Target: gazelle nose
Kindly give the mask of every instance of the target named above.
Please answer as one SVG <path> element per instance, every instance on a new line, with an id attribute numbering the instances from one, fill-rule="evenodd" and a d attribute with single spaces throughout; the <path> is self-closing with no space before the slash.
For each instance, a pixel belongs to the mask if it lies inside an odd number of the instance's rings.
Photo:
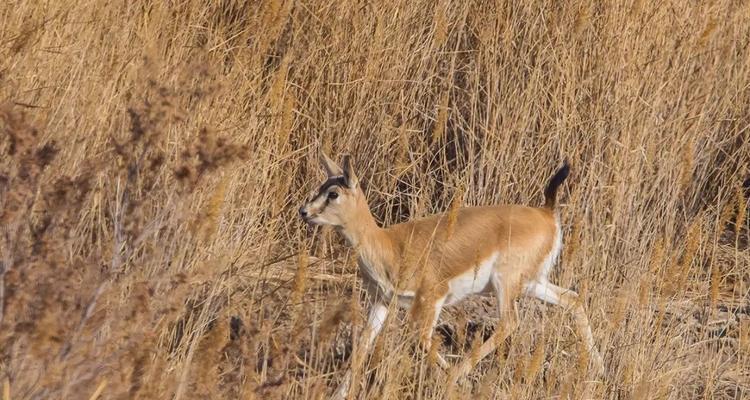
<path id="1" fill-rule="evenodd" d="M 304 206 L 303 206 L 299 208 L 299 213 L 303 218 L 307 217 L 308 213 L 307 212 L 304 208 Z"/>

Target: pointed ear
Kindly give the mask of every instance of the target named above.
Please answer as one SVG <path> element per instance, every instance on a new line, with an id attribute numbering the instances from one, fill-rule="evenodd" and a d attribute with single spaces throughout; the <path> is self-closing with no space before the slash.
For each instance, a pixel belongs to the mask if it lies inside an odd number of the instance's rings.
<path id="1" fill-rule="evenodd" d="M 339 176 L 343 175 L 343 170 L 333 161 L 321 150 L 319 154 L 319 157 L 321 165 L 324 169 L 329 177 L 335 176 Z"/>
<path id="2" fill-rule="evenodd" d="M 353 189 L 357 187 L 358 183 L 358 178 L 355 173 L 352 166 L 351 156 L 347 154 L 343 158 L 343 166 L 344 164 L 343 174 L 349 188 Z"/>

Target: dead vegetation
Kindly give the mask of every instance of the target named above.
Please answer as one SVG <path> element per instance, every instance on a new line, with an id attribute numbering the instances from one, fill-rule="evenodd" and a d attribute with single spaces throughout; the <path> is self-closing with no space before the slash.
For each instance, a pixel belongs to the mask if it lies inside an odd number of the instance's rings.
<path id="1" fill-rule="evenodd" d="M 470 392 L 481 398 L 743 398 L 750 395 L 750 261 L 747 206 L 750 195 L 750 2 L 613 2 L 606 4 L 542 2 L 358 2 L 304 1 L 130 2 L 115 4 L 85 0 L 0 4 L 0 373 L 4 399 L 94 398 L 325 398 L 352 356 L 356 360 L 354 398 L 462 398 Z M 567 314 L 531 300 L 520 301 L 521 326 L 489 360 L 482 362 L 458 393 L 445 394 L 445 378 L 415 346 L 403 318 L 390 320 L 371 358 L 363 359 L 349 337 L 362 329 L 362 299 L 354 258 L 333 232 L 310 232 L 297 218 L 295 209 L 320 179 L 314 154 L 320 146 L 330 153 L 353 152 L 375 215 L 385 224 L 468 205 L 518 202 L 539 205 L 544 181 L 565 156 L 574 166 L 562 196 L 566 248 L 553 279 L 584 297 L 607 370 L 604 380 L 594 381 Z M 495 324 L 488 301 L 481 300 L 447 310 L 441 331 L 443 353 L 470 357 L 477 337 L 490 334 Z"/>

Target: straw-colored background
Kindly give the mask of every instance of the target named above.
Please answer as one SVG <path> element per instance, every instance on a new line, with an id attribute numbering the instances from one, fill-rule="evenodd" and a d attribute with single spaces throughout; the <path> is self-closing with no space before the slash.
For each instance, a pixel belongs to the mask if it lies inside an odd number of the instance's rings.
<path id="1" fill-rule="evenodd" d="M 479 2 L 279 0 L 261 1 L 7 1 L 0 5 L 0 94 L 3 315 L 0 327 L 0 377 L 6 398 L 315 398 L 329 394 L 341 377 L 350 349 L 350 330 L 361 330 L 362 311 L 354 257 L 334 232 L 307 230 L 295 209 L 322 178 L 315 155 L 320 147 L 332 154 L 352 153 L 376 219 L 387 224 L 446 210 L 457 195 L 464 205 L 507 203 L 541 204 L 543 184 L 566 156 L 573 172 L 561 191 L 566 248 L 552 280 L 582 293 L 607 368 L 603 379 L 591 375 L 568 313 L 534 300 L 520 299 L 521 326 L 496 354 L 481 363 L 461 390 L 486 398 L 741 398 L 750 396 L 750 333 L 747 185 L 750 152 L 750 1 Z M 391 321 L 373 355 L 358 372 L 355 398 L 443 399 L 445 378 L 414 347 L 402 316 Z M 468 354 L 475 332 L 490 331 L 496 322 L 490 301 L 480 300 L 446 310 L 443 353 Z"/>

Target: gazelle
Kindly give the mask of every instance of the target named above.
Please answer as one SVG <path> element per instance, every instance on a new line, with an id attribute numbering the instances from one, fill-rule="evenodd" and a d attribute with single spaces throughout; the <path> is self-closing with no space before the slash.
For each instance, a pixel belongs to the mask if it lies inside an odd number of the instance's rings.
<path id="1" fill-rule="evenodd" d="M 298 210 L 307 223 L 334 226 L 357 251 L 361 275 L 373 301 L 362 343 L 365 353 L 369 351 L 389 312 L 389 304 L 394 300 L 399 306 L 411 308 L 412 314 L 420 320 L 420 337 L 427 349 L 442 308 L 460 301 L 469 295 L 490 293 L 495 295 L 501 323 L 491 337 L 480 346 L 478 357 L 468 357 L 457 365 L 451 376 L 454 381 L 469 372 L 477 362 L 493 351 L 517 325 L 514 301 L 521 293 L 571 309 L 580 335 L 584 341 L 597 371 L 603 371 L 602 359 L 595 346 L 590 326 L 584 309 L 576 293 L 550 283 L 548 277 L 559 256 L 562 246 L 560 219 L 556 207 L 556 191 L 569 174 L 567 162 L 550 180 L 545 191 L 545 205 L 539 208 L 519 205 L 506 205 L 460 208 L 454 212 L 435 215 L 383 228 L 379 227 L 372 215 L 349 156 L 343 157 L 343 169 L 322 152 L 319 159 L 327 174 L 327 179 L 312 198 Z M 335 394 L 335 398 L 345 398 L 352 380 L 350 368 Z M 445 369 L 450 366 L 439 354 L 436 362 Z"/>

